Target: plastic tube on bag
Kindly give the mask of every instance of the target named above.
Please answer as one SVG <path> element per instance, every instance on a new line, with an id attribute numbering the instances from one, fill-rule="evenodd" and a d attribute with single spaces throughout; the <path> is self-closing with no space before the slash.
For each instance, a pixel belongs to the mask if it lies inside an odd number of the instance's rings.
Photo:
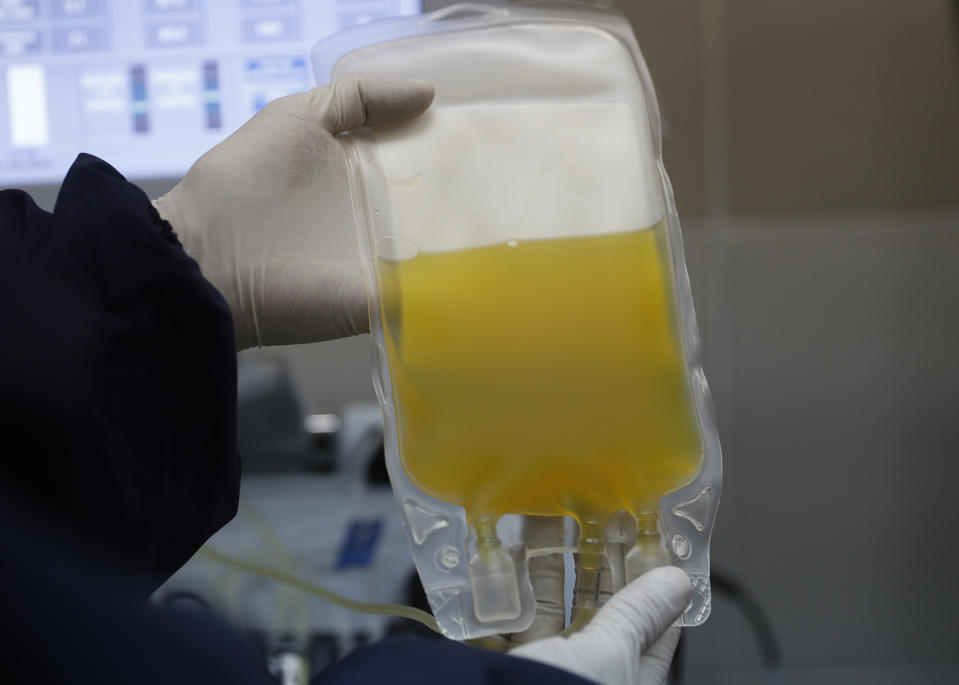
<path id="1" fill-rule="evenodd" d="M 535 606 L 526 559 L 544 552 L 576 551 L 580 560 L 577 599 L 583 617 L 592 612 L 600 570 L 614 562 L 621 583 L 666 562 L 685 569 L 697 590 L 683 618 L 685 625 L 699 625 L 709 614 L 709 540 L 721 488 L 721 452 L 705 378 L 672 191 L 662 163 L 658 109 L 648 72 L 628 23 L 614 11 L 589 5 L 499 7 L 459 6 L 421 17 L 376 21 L 319 42 L 312 54 L 318 82 L 352 73 L 379 73 L 429 80 L 437 91 L 430 111 L 407 125 L 340 136 L 349 162 L 354 213 L 371 299 L 375 386 L 384 412 L 388 470 L 403 512 L 413 557 L 441 631 L 456 640 L 520 631 L 531 623 Z M 558 523 L 539 527 L 535 540 L 525 538 L 524 516 Z"/>

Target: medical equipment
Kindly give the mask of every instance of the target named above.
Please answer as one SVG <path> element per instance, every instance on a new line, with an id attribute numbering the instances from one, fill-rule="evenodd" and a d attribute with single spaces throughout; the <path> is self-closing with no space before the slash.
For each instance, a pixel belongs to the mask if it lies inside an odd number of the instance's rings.
<path id="1" fill-rule="evenodd" d="M 203 152 L 227 137 L 267 103 L 285 95 L 306 90 L 310 84 L 309 50 L 318 38 L 374 18 L 400 14 L 419 14 L 422 0 L 326 0 L 322 3 L 287 0 L 139 0 L 135 2 L 112 2 L 101 0 L 3 0 L 0 4 L 0 186 L 9 187 L 38 184 L 59 184 L 80 150 L 106 159 L 129 179 L 180 179 Z"/>
<path id="2" fill-rule="evenodd" d="M 580 626 L 596 611 L 601 572 L 608 566 L 615 589 L 656 565 L 675 564 L 692 576 L 695 592 L 683 623 L 699 625 L 709 614 L 708 545 L 721 485 L 720 448 L 699 355 L 699 344 L 674 202 L 661 159 L 658 110 L 646 67 L 627 21 L 610 9 L 574 4 L 499 7 L 459 5 L 423 17 L 375 22 L 319 42 L 312 55 L 318 81 L 354 73 L 379 73 L 429 80 L 437 91 L 432 109 L 410 124 L 340 136 L 349 162 L 355 216 L 370 290 L 377 390 L 385 415 L 387 459 L 391 480 L 403 511 L 413 556 L 441 631 L 456 639 L 520 631 L 531 623 L 536 606 L 525 562 L 533 555 L 577 551 L 572 628 Z"/>

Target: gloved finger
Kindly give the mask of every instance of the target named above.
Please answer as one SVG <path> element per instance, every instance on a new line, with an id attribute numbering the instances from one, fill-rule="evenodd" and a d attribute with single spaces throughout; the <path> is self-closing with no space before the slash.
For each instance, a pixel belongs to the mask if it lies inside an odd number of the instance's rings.
<path id="1" fill-rule="evenodd" d="M 414 118 L 425 111 L 432 102 L 434 95 L 433 85 L 425 81 L 391 76 L 354 74 L 339 79 L 328 85 L 312 89 L 308 95 L 308 108 L 319 115 L 321 125 L 333 135 L 354 129 L 398 123 Z"/>
<path id="2" fill-rule="evenodd" d="M 561 632 L 565 625 L 565 613 L 564 590 L 565 571 L 563 553 L 554 553 L 529 559 L 530 577 L 536 602 L 536 612 L 532 623 L 527 630 L 510 635 L 510 642 L 514 644 L 523 644 L 535 640 L 553 636 Z"/>
<path id="3" fill-rule="evenodd" d="M 638 685 L 663 685 L 666 681 L 673 656 L 680 637 L 681 631 L 680 626 L 670 626 L 659 640 L 643 654 L 640 661 Z"/>
<path id="4" fill-rule="evenodd" d="M 680 569 L 669 566 L 652 570 L 631 583 L 612 597 L 583 630 L 583 634 L 600 636 L 620 635 L 630 642 L 629 649 L 637 654 L 643 653 L 659 640 L 668 627 L 677 620 L 687 606 L 692 589 L 688 576 Z"/>

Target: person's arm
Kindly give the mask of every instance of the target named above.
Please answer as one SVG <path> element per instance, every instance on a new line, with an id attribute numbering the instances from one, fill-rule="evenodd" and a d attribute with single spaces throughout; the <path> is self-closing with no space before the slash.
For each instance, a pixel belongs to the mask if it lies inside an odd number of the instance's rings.
<path id="1" fill-rule="evenodd" d="M 236 349 L 252 345 L 314 341 L 355 333 L 368 325 L 366 301 L 353 229 L 341 214 L 350 204 L 343 151 L 332 135 L 349 128 L 401 121 L 420 113 L 431 103 L 432 87 L 421 82 L 372 77 L 353 79 L 276 100 L 197 162 L 179 185 L 153 206 L 145 194 L 103 161 L 81 154 L 65 177 L 53 213 L 42 211 L 21 191 L 0 192 L 0 320 L 5 330 L 0 343 L 0 478 L 59 515 L 73 533 L 159 584 L 189 558 L 205 540 L 236 514 L 240 465 L 236 450 Z"/>
<path id="2" fill-rule="evenodd" d="M 143 576 L 149 590 L 185 562 L 210 535 L 234 516 L 238 494 L 239 464 L 235 442 L 236 362 L 231 314 L 224 300 L 182 248 L 170 226 L 158 216 L 145 194 L 102 160 L 81 154 L 65 177 L 53 213 L 42 211 L 22 191 L 0 191 L 0 470 L 0 482 L 54 514 L 70 535 Z"/>

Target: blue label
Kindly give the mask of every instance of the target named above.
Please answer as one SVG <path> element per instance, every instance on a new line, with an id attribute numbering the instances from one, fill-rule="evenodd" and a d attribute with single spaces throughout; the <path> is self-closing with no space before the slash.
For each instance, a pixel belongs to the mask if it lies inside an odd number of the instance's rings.
<path id="1" fill-rule="evenodd" d="M 348 525 L 345 538 L 341 547 L 338 559 L 335 565 L 336 570 L 341 570 L 353 567 L 365 567 L 371 564 L 374 552 L 383 528 L 383 519 L 379 519 L 353 521 Z"/>

